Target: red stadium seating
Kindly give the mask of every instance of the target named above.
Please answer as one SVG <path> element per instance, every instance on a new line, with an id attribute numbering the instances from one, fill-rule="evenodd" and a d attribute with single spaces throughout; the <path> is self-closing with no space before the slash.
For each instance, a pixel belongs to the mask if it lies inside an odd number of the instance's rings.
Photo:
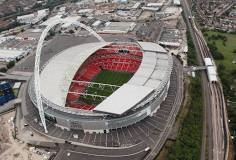
<path id="1" fill-rule="evenodd" d="M 78 81 L 91 81 L 102 69 L 116 71 L 125 71 L 133 73 L 135 73 L 139 67 L 143 54 L 139 47 L 135 45 L 131 44 L 110 44 L 112 45 L 108 45 L 97 51 L 86 60 L 81 66 L 75 75 L 73 79 L 73 80 Z M 84 110 L 91 110 L 96 107 L 95 105 L 81 104 L 78 101 L 82 92 L 86 89 L 87 85 L 88 84 L 84 83 L 72 82 L 67 97 L 67 105 L 73 108 L 76 108 Z M 127 50 L 127 53 L 119 52 L 120 49 L 123 49 Z"/>

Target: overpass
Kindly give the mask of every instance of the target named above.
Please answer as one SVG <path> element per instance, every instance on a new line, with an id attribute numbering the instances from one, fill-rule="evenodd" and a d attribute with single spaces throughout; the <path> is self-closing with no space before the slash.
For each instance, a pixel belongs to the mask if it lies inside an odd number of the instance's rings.
<path id="1" fill-rule="evenodd" d="M 193 66 L 191 67 L 192 71 L 204 70 L 207 69 L 207 66 Z"/>

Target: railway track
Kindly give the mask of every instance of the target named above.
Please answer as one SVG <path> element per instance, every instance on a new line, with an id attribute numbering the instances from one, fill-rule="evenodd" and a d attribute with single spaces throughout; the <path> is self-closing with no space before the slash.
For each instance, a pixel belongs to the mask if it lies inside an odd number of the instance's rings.
<path id="1" fill-rule="evenodd" d="M 206 114 L 212 115 L 211 120 L 211 122 L 208 122 L 209 127 L 211 131 L 207 131 L 210 136 L 212 136 L 212 141 L 213 147 L 209 149 L 211 149 L 212 150 L 210 156 L 212 153 L 212 159 L 217 160 L 226 160 L 228 159 L 229 149 L 229 137 L 230 137 L 228 125 L 228 120 L 227 116 L 225 100 L 224 99 L 223 90 L 220 82 L 219 77 L 216 78 L 219 80 L 213 82 L 208 80 L 207 82 L 210 89 L 211 95 L 209 99 L 211 105 L 207 105 L 206 107 L 210 107 L 209 113 Z M 193 37 L 195 45 L 199 52 L 202 61 L 205 58 L 211 58 L 213 62 L 213 66 L 216 68 L 215 63 L 214 65 L 213 57 L 207 45 L 201 32 L 197 27 L 194 21 L 194 17 L 193 17 L 190 9 L 188 3 L 184 0 L 182 2 L 183 8 L 185 12 L 186 17 L 188 17 L 187 21 L 189 25 L 192 37 Z M 206 158 L 202 155 L 202 159 Z M 202 154 L 205 155 L 205 153 Z"/>
<path id="2" fill-rule="evenodd" d="M 212 116 L 213 114 L 212 118 L 213 138 L 213 159 L 219 160 L 223 160 L 224 158 L 225 142 L 224 137 L 224 127 L 223 118 L 224 116 L 222 112 L 223 101 L 221 91 L 219 87 L 219 84 L 215 82 L 214 82 L 209 85 L 211 85 L 212 97 Z"/>
<path id="3" fill-rule="evenodd" d="M 210 82 L 209 80 L 208 84 L 209 83 L 212 95 L 211 99 L 212 103 L 211 109 L 212 115 L 212 126 L 213 146 L 213 159 L 216 160 L 227 160 L 228 156 L 229 148 L 229 136 L 228 121 L 225 102 L 224 100 L 224 96 L 219 77 L 217 77 L 218 81 Z M 201 53 L 202 58 L 209 58 L 213 59 L 213 58 L 202 36 L 197 32 L 195 32 L 196 38 L 199 43 L 199 46 Z"/>

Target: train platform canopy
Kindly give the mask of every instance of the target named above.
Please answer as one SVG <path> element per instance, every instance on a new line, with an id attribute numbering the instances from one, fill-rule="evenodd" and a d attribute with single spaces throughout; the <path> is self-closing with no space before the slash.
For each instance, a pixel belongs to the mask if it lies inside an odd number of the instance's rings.
<path id="1" fill-rule="evenodd" d="M 211 58 L 204 58 L 205 65 L 208 66 L 212 66 L 213 64 Z"/>
<path id="2" fill-rule="evenodd" d="M 117 90 L 112 95 L 108 97 L 95 108 L 94 110 L 97 111 L 114 114 L 118 115 L 122 115 L 123 114 L 139 103 L 154 91 L 154 89 L 148 87 L 142 86 L 133 85 L 127 84 L 125 84 Z"/>
<path id="3" fill-rule="evenodd" d="M 208 77 L 210 82 L 215 81 L 217 81 L 217 75 L 216 68 L 213 66 L 209 66 L 207 67 L 207 71 Z"/>

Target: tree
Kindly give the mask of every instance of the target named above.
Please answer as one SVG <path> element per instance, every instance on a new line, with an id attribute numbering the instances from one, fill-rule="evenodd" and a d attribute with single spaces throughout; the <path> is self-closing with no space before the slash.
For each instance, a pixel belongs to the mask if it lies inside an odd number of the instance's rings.
<path id="1" fill-rule="evenodd" d="M 74 33 L 74 30 L 70 29 L 72 30 L 69 30 L 69 33 L 72 34 Z"/>
<path id="2" fill-rule="evenodd" d="M 0 71 L 0 72 L 4 72 L 4 74 L 7 70 L 7 68 L 3 67 L 5 68 L 1 68 Z"/>
<path id="3" fill-rule="evenodd" d="M 231 74 L 235 79 L 236 77 L 236 69 L 234 69 L 231 73 Z"/>
<path id="4" fill-rule="evenodd" d="M 204 33 L 204 35 L 203 33 L 204 37 L 208 37 L 208 33 Z"/>
<path id="5" fill-rule="evenodd" d="M 49 36 L 54 36 L 55 35 L 55 31 L 54 30 L 50 30 L 49 32 Z"/>
<path id="6" fill-rule="evenodd" d="M 7 67 L 8 69 L 13 67 L 15 65 L 15 61 L 9 61 L 11 62 L 7 63 Z"/>
<path id="7" fill-rule="evenodd" d="M 220 77 L 222 77 L 224 74 L 225 70 L 225 66 L 221 63 L 217 66 L 217 70 Z"/>
<path id="8" fill-rule="evenodd" d="M 223 46 L 226 46 L 226 44 L 224 40 L 223 42 Z"/>
<path id="9" fill-rule="evenodd" d="M 213 58 L 217 60 L 223 60 L 224 59 L 224 55 L 219 51 L 217 50 L 213 50 L 215 51 L 212 51 Z"/>

